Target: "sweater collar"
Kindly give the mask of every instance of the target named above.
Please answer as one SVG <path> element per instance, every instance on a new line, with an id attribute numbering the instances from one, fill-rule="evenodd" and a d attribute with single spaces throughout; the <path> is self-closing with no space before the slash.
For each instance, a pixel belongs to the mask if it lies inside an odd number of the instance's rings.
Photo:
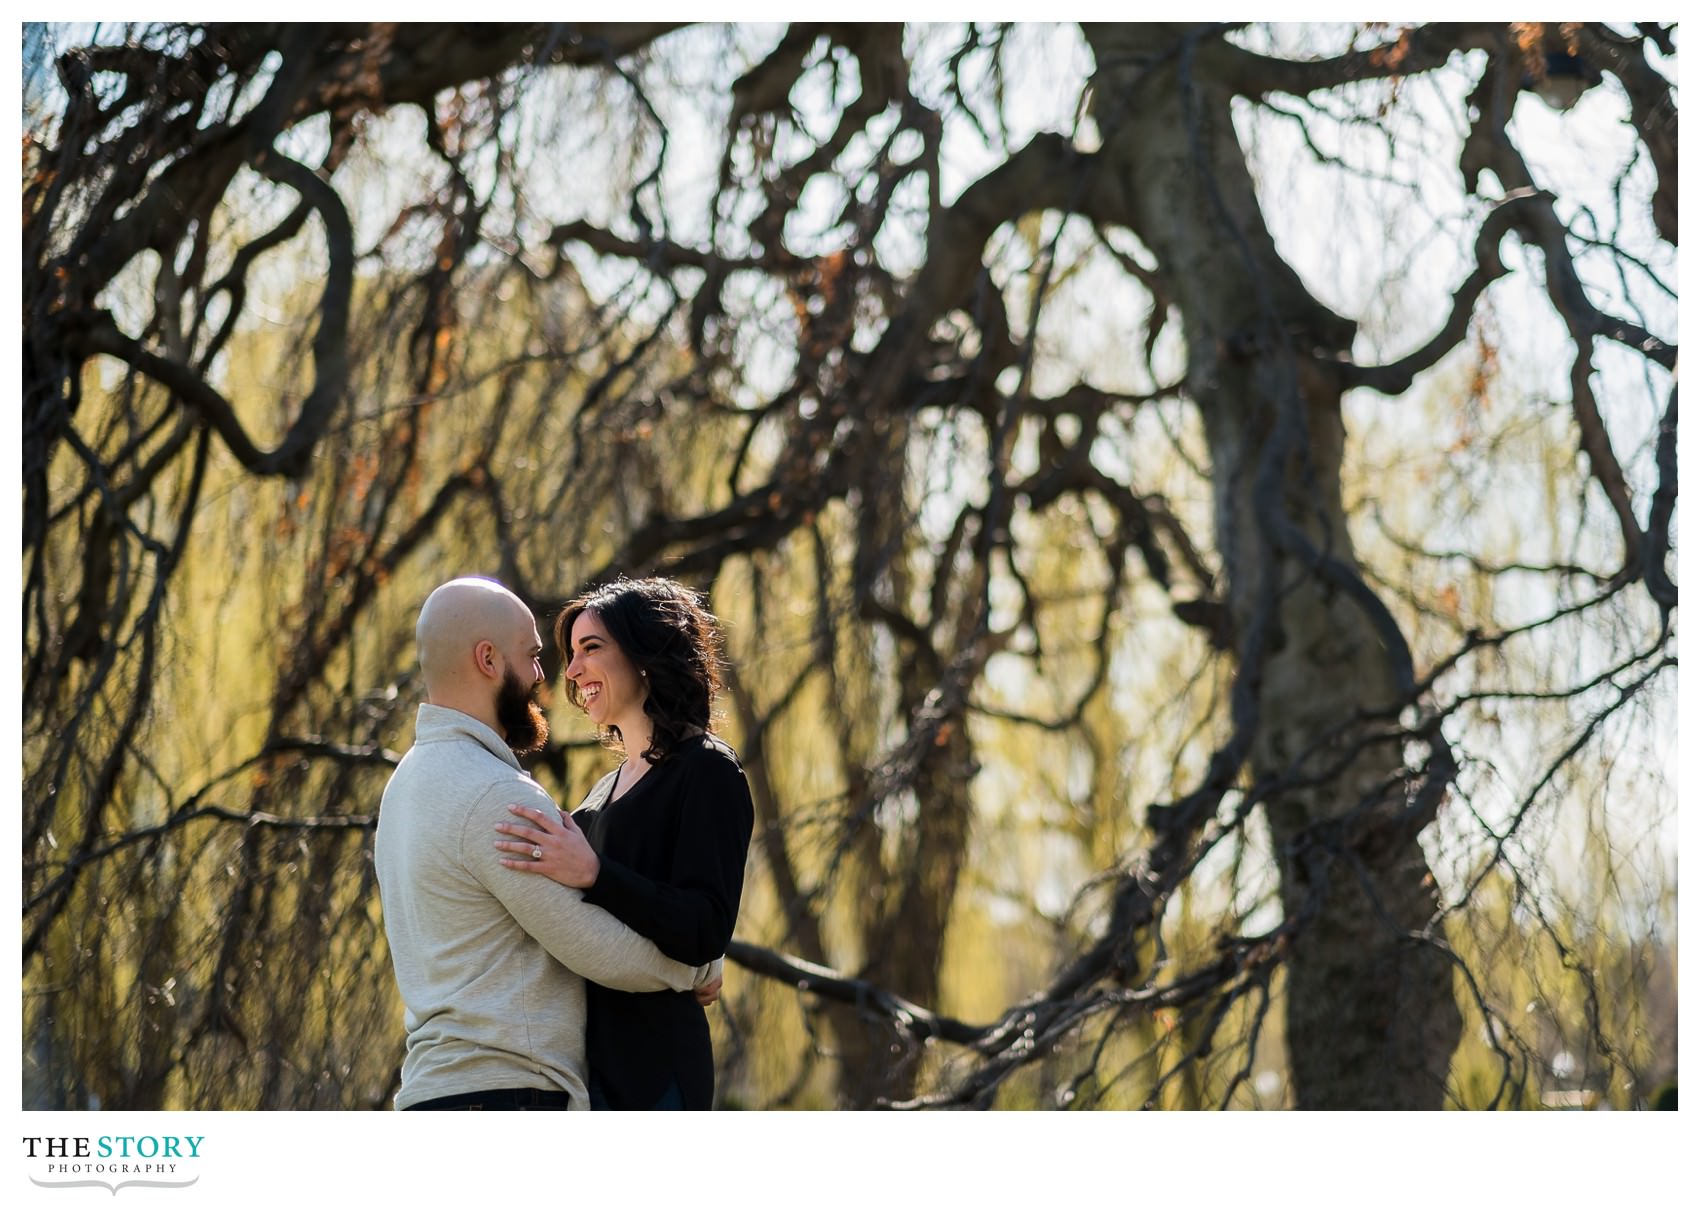
<path id="1" fill-rule="evenodd" d="M 419 706 L 416 718 L 415 744 L 466 739 L 479 745 L 517 771 L 524 772 L 520 762 L 499 734 L 482 722 L 458 710 L 425 703 Z"/>

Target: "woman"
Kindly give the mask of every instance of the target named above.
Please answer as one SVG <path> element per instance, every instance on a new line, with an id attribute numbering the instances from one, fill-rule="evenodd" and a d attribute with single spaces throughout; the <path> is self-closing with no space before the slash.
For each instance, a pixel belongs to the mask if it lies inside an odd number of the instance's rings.
<path id="1" fill-rule="evenodd" d="M 589 792 L 569 823 L 516 807 L 526 822 L 498 827 L 519 841 L 498 841 L 497 847 L 519 856 L 502 862 L 585 890 L 585 900 L 606 909 L 673 959 L 695 966 L 720 958 L 732 936 L 754 820 L 747 780 L 733 750 L 709 731 L 712 701 L 721 684 L 718 625 L 692 592 L 670 579 L 620 580 L 569 602 L 555 621 L 555 640 L 566 659 L 569 697 L 599 726 L 605 744 L 622 752 L 624 761 Z M 714 1069 L 707 1017 L 696 996 L 678 992 L 627 993 L 589 983 L 587 1052 L 592 1109 L 708 1109 L 712 1106 Z"/>

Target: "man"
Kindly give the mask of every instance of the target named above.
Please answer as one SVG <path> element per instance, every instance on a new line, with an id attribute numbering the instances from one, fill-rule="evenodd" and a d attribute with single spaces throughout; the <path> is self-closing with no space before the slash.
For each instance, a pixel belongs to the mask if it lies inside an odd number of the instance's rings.
<path id="1" fill-rule="evenodd" d="M 511 821 L 510 802 L 557 813 L 555 802 L 522 770 L 518 758 L 541 750 L 548 727 L 532 696 L 542 680 L 541 643 L 533 616 L 517 596 L 493 580 L 463 577 L 440 586 L 427 599 L 417 621 L 417 646 L 427 700 L 419 707 L 414 745 L 399 764 L 382 797 L 375 854 L 385 926 L 409 1032 L 397 1109 L 587 1109 L 584 1051 L 586 978 L 608 987 L 637 992 L 697 989 L 700 1001 L 718 989 L 718 962 L 694 968 L 675 962 L 602 909 L 583 903 L 582 892 L 502 866 L 495 823 Z"/>

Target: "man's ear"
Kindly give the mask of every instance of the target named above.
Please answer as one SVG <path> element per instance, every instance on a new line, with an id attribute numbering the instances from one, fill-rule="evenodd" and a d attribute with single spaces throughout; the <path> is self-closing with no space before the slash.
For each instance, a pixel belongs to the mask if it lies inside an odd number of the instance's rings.
<path id="1" fill-rule="evenodd" d="M 491 677 L 499 677 L 501 666 L 500 657 L 491 641 L 483 640 L 475 644 L 474 659 L 476 668 L 481 673 Z"/>

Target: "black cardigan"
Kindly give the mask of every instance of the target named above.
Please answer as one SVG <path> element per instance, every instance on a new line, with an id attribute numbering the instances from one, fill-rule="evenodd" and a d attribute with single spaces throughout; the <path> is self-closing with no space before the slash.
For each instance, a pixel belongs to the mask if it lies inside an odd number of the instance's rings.
<path id="1" fill-rule="evenodd" d="M 688 738 L 611 805 L 606 803 L 614 782 L 613 773 L 599 781 L 573 816 L 602 860 L 598 879 L 584 894 L 587 902 L 603 907 L 674 960 L 698 966 L 723 955 L 736 921 L 754 815 L 748 784 L 734 751 L 717 737 Z M 587 1060 L 592 1076 L 614 1109 L 648 1109 L 676 1082 L 687 1110 L 712 1107 L 714 1067 L 706 1014 L 690 992 L 629 993 L 587 982 Z"/>

